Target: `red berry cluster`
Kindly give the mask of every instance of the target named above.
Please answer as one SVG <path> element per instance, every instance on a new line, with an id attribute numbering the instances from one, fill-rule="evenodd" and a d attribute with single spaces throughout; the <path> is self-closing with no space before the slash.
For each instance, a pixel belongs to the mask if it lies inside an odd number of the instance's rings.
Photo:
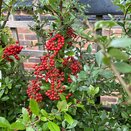
<path id="1" fill-rule="evenodd" d="M 23 47 L 16 44 L 15 45 L 11 45 L 5 48 L 3 54 L 3 58 L 7 60 L 8 61 L 13 62 L 13 59 L 10 58 L 10 56 L 14 56 L 16 60 L 19 60 L 20 59 L 18 55 L 21 51 Z"/>
<path id="2" fill-rule="evenodd" d="M 52 51 L 54 51 L 54 54 L 55 56 L 64 45 L 64 37 L 62 36 L 63 35 L 57 34 L 47 42 L 46 45 L 47 50 Z"/>
<path id="3" fill-rule="evenodd" d="M 69 99 L 72 95 L 72 93 L 68 93 L 68 96 L 67 94 L 66 99 Z"/>
<path id="4" fill-rule="evenodd" d="M 74 33 L 75 31 L 70 27 L 68 27 L 67 32 L 67 36 L 72 38 L 76 38 L 78 36 Z"/>
<path id="5" fill-rule="evenodd" d="M 38 102 L 41 102 L 43 99 L 42 94 L 41 94 L 38 92 L 42 89 L 40 89 L 41 83 L 40 82 L 36 80 L 32 80 L 28 86 L 27 92 L 28 96 L 30 99 L 34 99 Z"/>
<path id="6" fill-rule="evenodd" d="M 63 65 L 64 67 L 68 67 L 71 71 L 71 72 L 72 73 L 68 74 L 68 82 L 71 83 L 72 83 L 72 78 L 71 80 L 70 75 L 74 75 L 77 77 L 77 73 L 80 72 L 81 68 L 82 70 L 82 67 L 79 61 L 77 60 L 73 57 L 68 57 L 63 59 L 64 61 L 63 60 Z"/>
<path id="7" fill-rule="evenodd" d="M 34 74 L 36 77 L 35 81 L 32 81 L 30 85 L 28 87 L 27 93 L 30 98 L 33 98 L 37 100 L 37 101 L 41 101 L 42 100 L 42 96 L 38 93 L 40 90 L 40 85 L 36 82 L 43 80 L 48 83 L 50 84 L 50 88 L 44 92 L 47 97 L 51 100 L 59 100 L 60 98 L 60 94 L 67 92 L 65 87 L 64 85 L 67 81 L 65 78 L 65 72 L 66 74 L 68 73 L 64 71 L 65 65 L 67 68 L 68 66 L 71 71 L 71 73 L 67 75 L 69 75 L 70 82 L 72 82 L 71 77 L 70 79 L 70 74 L 75 75 L 80 71 L 81 67 L 80 63 L 73 57 L 64 58 L 64 62 L 63 63 L 62 62 L 60 67 L 57 67 L 57 63 L 56 58 L 57 60 L 59 56 L 58 54 L 59 52 L 63 47 L 65 43 L 63 42 L 65 41 L 63 36 L 59 34 L 56 34 L 54 37 L 47 41 L 46 46 L 47 52 L 48 50 L 47 54 L 42 57 L 41 58 L 41 63 L 35 66 L 34 69 L 35 69 Z M 70 92 L 66 97 L 67 99 L 73 95 Z M 39 100 L 36 96 L 36 94 L 39 94 Z"/>
<path id="8" fill-rule="evenodd" d="M 73 32 L 76 32 L 70 27 L 68 27 L 66 33 L 67 35 L 67 39 L 71 40 L 66 43 L 70 46 L 72 46 L 73 45 L 72 40 L 73 42 L 76 37 L 77 39 L 77 35 Z"/>
<path id="9" fill-rule="evenodd" d="M 63 65 L 70 68 L 71 72 L 72 75 L 76 75 L 79 71 L 80 73 L 81 68 L 82 69 L 81 65 L 79 61 L 73 57 L 68 57 L 63 59 L 64 61 L 63 60 Z"/>

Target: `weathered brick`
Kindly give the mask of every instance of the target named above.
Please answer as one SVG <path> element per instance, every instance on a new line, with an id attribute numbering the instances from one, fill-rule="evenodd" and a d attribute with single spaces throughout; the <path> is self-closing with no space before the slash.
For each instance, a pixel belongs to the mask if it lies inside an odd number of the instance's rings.
<path id="1" fill-rule="evenodd" d="M 33 32 L 28 28 L 17 28 L 18 33 L 35 33 Z"/>
<path id="2" fill-rule="evenodd" d="M 113 32 L 113 31 L 108 29 L 104 29 L 103 31 L 102 29 L 102 35 L 107 36 L 111 35 Z"/>
<path id="3" fill-rule="evenodd" d="M 116 102 L 117 102 L 118 98 L 119 97 L 109 96 L 101 96 L 101 101 Z"/>
<path id="4" fill-rule="evenodd" d="M 36 63 L 23 63 L 25 69 L 26 68 L 33 68 L 34 67 Z"/>
<path id="5" fill-rule="evenodd" d="M 20 41 L 20 45 L 27 46 L 31 45 L 31 41 L 21 40 Z"/>
<path id="6" fill-rule="evenodd" d="M 38 46 L 26 46 L 25 49 L 28 50 L 38 50 L 39 49 Z"/>
<path id="7" fill-rule="evenodd" d="M 31 35 L 25 35 L 25 40 L 37 40 L 37 39 L 36 35 L 32 34 L 34 35 L 29 34 Z"/>
<path id="8" fill-rule="evenodd" d="M 112 29 L 114 34 L 121 34 L 122 33 L 122 29 L 120 28 L 115 28 L 113 29 Z"/>
<path id="9" fill-rule="evenodd" d="M 24 40 L 24 35 L 22 34 L 18 34 L 19 40 Z"/>
<path id="10" fill-rule="evenodd" d="M 30 57 L 29 62 L 34 63 L 39 63 L 40 61 L 40 59 L 38 58 L 31 58 Z"/>

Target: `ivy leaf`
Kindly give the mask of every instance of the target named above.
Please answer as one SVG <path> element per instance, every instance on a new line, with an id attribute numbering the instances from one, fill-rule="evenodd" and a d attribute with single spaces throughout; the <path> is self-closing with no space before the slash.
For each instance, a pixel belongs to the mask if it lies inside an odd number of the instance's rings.
<path id="1" fill-rule="evenodd" d="M 11 129 L 18 130 L 24 130 L 25 129 L 25 125 L 23 123 L 19 122 L 15 122 L 11 124 Z"/>
<path id="2" fill-rule="evenodd" d="M 131 46 L 131 38 L 119 38 L 112 40 L 112 42 L 110 43 L 110 47 L 121 48 L 125 48 Z"/>
<path id="3" fill-rule="evenodd" d="M 49 121 L 51 122 L 48 122 L 48 127 L 50 130 L 51 131 L 60 131 L 60 129 L 58 125 L 53 122 Z"/>
<path id="4" fill-rule="evenodd" d="M 115 66 L 118 71 L 122 73 L 131 73 L 131 66 L 129 64 L 122 62 L 118 62 L 114 64 L 116 65 Z"/>
<path id="5" fill-rule="evenodd" d="M 34 114 L 37 116 L 39 115 L 40 110 L 37 102 L 33 99 L 31 99 L 29 105 L 32 112 Z"/>
<path id="6" fill-rule="evenodd" d="M 125 53 L 116 48 L 111 48 L 108 53 L 113 57 L 114 57 L 119 60 L 128 60 L 128 55 Z"/>
<path id="7" fill-rule="evenodd" d="M 9 121 L 4 118 L 5 117 L 0 117 L 0 127 L 10 127 L 10 123 L 8 122 Z"/>
<path id="8" fill-rule="evenodd" d="M 74 121 L 73 119 L 69 114 L 65 113 L 64 118 L 70 125 L 72 125 Z"/>

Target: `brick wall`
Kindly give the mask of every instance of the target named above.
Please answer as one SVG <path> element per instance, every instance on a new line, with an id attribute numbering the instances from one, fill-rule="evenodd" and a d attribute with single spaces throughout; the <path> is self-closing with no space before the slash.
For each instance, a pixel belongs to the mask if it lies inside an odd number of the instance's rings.
<path id="1" fill-rule="evenodd" d="M 24 48 L 24 50 L 26 50 L 30 52 L 30 50 L 35 50 L 33 51 L 38 50 L 39 50 L 39 47 L 37 45 L 37 38 L 36 34 L 29 29 L 30 28 L 25 28 L 26 27 L 22 28 L 17 28 L 19 40 L 20 42 L 20 46 L 21 44 Z M 30 57 L 29 59 L 24 62 L 24 65 L 25 69 L 32 70 L 34 65 L 36 64 L 34 63 L 38 63 L 40 62 L 39 57 L 36 57 L 34 52 L 34 57 Z M 109 29 L 104 29 L 102 32 L 103 35 L 106 35 L 113 34 L 117 36 L 120 36 L 122 31 L 123 30 L 119 27 L 114 27 L 113 29 L 109 31 Z M 87 45 L 86 43 L 85 48 L 87 48 L 88 43 Z M 95 49 L 95 46 L 94 47 Z"/>

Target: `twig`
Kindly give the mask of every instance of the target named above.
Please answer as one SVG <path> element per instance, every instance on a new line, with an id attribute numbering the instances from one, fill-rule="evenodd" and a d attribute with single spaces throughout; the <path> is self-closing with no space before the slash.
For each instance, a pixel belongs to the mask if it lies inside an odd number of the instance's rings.
<path id="1" fill-rule="evenodd" d="M 10 6 L 7 14 L 6 18 L 3 23 L 2 28 L 4 28 L 7 22 L 10 15 L 11 9 L 12 11 L 12 6 Z"/>
<path id="2" fill-rule="evenodd" d="M 3 0 L 0 0 L 0 16 L 1 16 L 2 4 Z"/>
<path id="3" fill-rule="evenodd" d="M 124 25 L 123 28 L 124 30 L 126 35 L 128 35 L 127 32 L 125 25 L 126 25 L 126 17 L 131 6 L 131 3 L 127 8 L 125 14 L 124 13 L 123 24 Z"/>
<path id="4" fill-rule="evenodd" d="M 62 0 L 60 0 L 60 6 L 59 4 L 60 8 L 60 13 L 61 25 L 65 24 L 63 22 L 63 17 L 61 13 L 62 13 L 63 8 L 63 4 Z"/>
<path id="5" fill-rule="evenodd" d="M 120 83 L 124 88 L 123 88 L 127 93 L 129 96 L 130 98 L 131 96 L 131 94 L 128 89 L 128 86 L 122 78 L 120 74 L 116 69 L 113 63 L 111 63 L 111 66 L 110 66 L 112 70 L 116 76 Z"/>

